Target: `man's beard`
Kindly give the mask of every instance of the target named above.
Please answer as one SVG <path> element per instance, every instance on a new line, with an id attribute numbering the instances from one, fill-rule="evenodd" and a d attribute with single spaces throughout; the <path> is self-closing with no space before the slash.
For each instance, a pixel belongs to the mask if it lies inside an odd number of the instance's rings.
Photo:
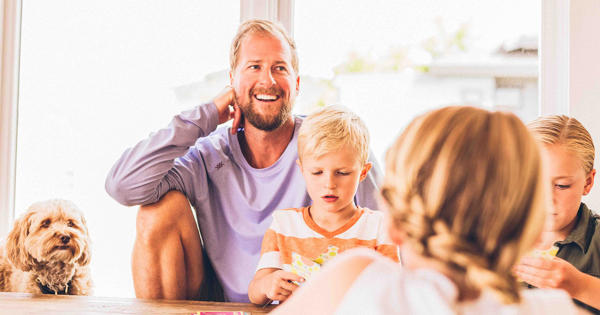
<path id="1" fill-rule="evenodd" d="M 288 99 L 285 99 L 283 91 L 278 86 L 266 89 L 250 89 L 248 97 L 249 101 L 245 104 L 242 104 L 237 96 L 236 102 L 243 114 L 244 121 L 249 123 L 259 130 L 267 131 L 271 131 L 276 129 L 282 125 L 290 115 L 291 107 Z M 278 112 L 273 117 L 265 117 L 257 112 L 254 103 L 255 101 L 254 94 L 263 94 L 278 95 L 281 100 L 281 105 Z"/>

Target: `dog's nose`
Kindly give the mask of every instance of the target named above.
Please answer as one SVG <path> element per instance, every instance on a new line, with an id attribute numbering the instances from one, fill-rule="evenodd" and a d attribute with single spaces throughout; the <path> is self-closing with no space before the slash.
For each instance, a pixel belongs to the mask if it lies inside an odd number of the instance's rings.
<path id="1" fill-rule="evenodd" d="M 60 237 L 61 240 L 63 244 L 65 244 L 69 243 L 71 237 L 66 235 L 64 235 Z"/>

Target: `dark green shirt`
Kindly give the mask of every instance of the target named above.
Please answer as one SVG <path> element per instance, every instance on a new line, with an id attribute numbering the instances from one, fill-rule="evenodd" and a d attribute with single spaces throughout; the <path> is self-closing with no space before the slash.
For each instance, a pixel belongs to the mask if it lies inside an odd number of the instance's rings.
<path id="1" fill-rule="evenodd" d="M 555 243 L 558 248 L 557 257 L 561 258 L 567 261 L 577 268 L 581 272 L 600 278 L 600 216 L 595 214 L 583 203 L 581 203 L 576 219 L 576 223 L 573 229 L 566 239 Z M 600 314 L 600 310 L 591 307 L 575 300 L 577 304 L 596 314 Z"/>

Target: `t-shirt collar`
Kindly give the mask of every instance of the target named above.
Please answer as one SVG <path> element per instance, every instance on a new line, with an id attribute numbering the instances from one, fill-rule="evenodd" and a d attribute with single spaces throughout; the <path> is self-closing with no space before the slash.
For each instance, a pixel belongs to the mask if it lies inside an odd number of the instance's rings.
<path id="1" fill-rule="evenodd" d="M 571 232 L 565 240 L 556 242 L 557 245 L 565 245 L 571 243 L 575 243 L 585 254 L 589 246 L 588 238 L 587 238 L 589 223 L 591 212 L 585 204 L 581 202 L 576 218 L 577 222 L 575 226 Z"/>

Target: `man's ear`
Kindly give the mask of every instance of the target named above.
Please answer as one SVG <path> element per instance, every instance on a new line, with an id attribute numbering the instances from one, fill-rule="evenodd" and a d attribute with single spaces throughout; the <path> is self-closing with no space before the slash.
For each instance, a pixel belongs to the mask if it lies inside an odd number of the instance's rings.
<path id="1" fill-rule="evenodd" d="M 373 164 L 370 162 L 366 162 L 362 170 L 360 175 L 360 179 L 358 180 L 363 181 L 365 179 L 368 173 L 372 167 Z"/>
<path id="2" fill-rule="evenodd" d="M 300 77 L 298 74 L 296 81 L 296 90 L 297 94 L 299 92 L 300 82 Z"/>
<path id="3" fill-rule="evenodd" d="M 230 85 L 233 86 L 233 70 L 231 70 L 229 71 Z"/>
<path id="4" fill-rule="evenodd" d="M 588 174 L 586 177 L 583 195 L 587 195 L 591 190 L 593 186 L 595 177 L 596 171 L 595 169 L 592 169 Z"/>

